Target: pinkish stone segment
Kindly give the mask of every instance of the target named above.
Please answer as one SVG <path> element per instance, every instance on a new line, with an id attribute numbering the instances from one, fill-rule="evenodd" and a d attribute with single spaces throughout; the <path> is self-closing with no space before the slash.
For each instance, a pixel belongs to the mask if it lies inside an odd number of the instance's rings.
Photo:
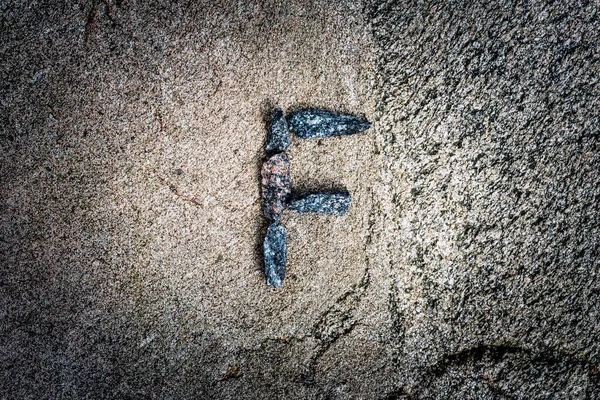
<path id="1" fill-rule="evenodd" d="M 262 197 L 263 211 L 266 217 L 271 220 L 278 221 L 280 220 L 291 192 L 290 187 L 290 167 L 289 160 L 285 152 L 272 155 L 263 165 L 261 173 L 262 177 Z"/>

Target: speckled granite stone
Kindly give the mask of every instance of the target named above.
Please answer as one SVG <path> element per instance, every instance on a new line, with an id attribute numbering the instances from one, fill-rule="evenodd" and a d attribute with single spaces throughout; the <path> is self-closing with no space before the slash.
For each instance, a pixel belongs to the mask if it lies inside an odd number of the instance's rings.
<path id="1" fill-rule="evenodd" d="M 266 151 L 269 153 L 277 153 L 285 151 L 290 146 L 290 135 L 286 119 L 282 108 L 277 107 L 273 113 L 271 127 L 268 136 L 266 146 Z"/>
<path id="2" fill-rule="evenodd" d="M 335 191 L 318 193 L 316 192 L 304 192 L 294 193 L 288 207 L 292 211 L 303 213 L 313 212 L 314 213 L 341 216 L 347 212 L 352 200 L 350 193 L 344 190 L 342 191 Z"/>
<path id="3" fill-rule="evenodd" d="M 285 277 L 286 270 L 285 266 L 287 258 L 286 231 L 286 228 L 278 222 L 273 222 L 268 228 L 263 247 L 264 255 L 264 265 L 267 284 L 279 288 L 282 284 Z"/>
<path id="4" fill-rule="evenodd" d="M 279 153 L 270 157 L 263 165 L 261 173 L 262 177 L 262 191 L 263 211 L 266 217 L 276 221 L 280 220 L 287 200 L 290 193 L 290 174 L 289 159 L 285 153 Z"/>
<path id="5" fill-rule="evenodd" d="M 362 132 L 371 127 L 371 123 L 364 118 L 356 115 L 340 113 L 335 111 L 312 109 L 306 109 L 293 112 L 288 118 L 288 126 L 298 137 L 306 139 L 309 138 L 324 138 L 328 137 L 350 135 Z"/>

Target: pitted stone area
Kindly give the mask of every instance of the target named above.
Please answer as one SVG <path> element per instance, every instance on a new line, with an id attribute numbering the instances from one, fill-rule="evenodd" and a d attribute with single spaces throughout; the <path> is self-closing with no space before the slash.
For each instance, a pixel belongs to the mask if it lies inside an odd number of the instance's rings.
<path id="1" fill-rule="evenodd" d="M 290 180 L 290 164 L 289 159 L 286 153 L 279 153 L 272 156 L 264 163 L 261 171 L 262 181 L 262 198 L 263 212 L 268 219 L 276 221 L 280 220 L 285 209 L 291 193 Z"/>

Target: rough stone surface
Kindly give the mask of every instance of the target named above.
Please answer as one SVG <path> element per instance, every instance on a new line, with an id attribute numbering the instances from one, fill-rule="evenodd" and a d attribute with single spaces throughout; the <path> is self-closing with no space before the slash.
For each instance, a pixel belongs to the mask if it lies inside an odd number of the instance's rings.
<path id="1" fill-rule="evenodd" d="M 285 227 L 277 222 L 274 222 L 268 227 L 263 246 L 264 262 L 265 273 L 267 284 L 279 288 L 281 286 L 285 277 L 286 269 L 287 251 L 286 236 L 287 232 Z"/>
<path id="2" fill-rule="evenodd" d="M 371 123 L 364 118 L 359 116 L 327 110 L 311 109 L 294 111 L 288 118 L 288 124 L 291 130 L 299 137 L 304 139 L 313 138 L 324 138 L 336 136 L 345 136 L 363 132 L 371 127 Z"/>
<path id="3" fill-rule="evenodd" d="M 0 371 L 0 398 L 13 399 L 430 399 L 600 399 L 599 169 L 600 29 L 598 1 L 374 1 L 368 4 L 351 1 L 106 1 L 84 2 L 0 1 Z M 292 134 L 288 152 L 295 187 L 347 188 L 354 198 L 351 210 L 342 218 L 308 218 L 303 214 L 285 213 L 288 253 L 284 288 L 277 290 L 265 285 L 263 243 L 268 224 L 261 210 L 260 172 L 265 156 L 265 135 L 273 107 L 325 107 L 364 115 L 374 123 L 369 133 L 328 140 L 303 140 Z"/>
<path id="4" fill-rule="evenodd" d="M 376 4 L 372 9 L 374 35 L 380 47 L 378 78 L 377 149 L 383 156 L 378 210 L 382 210 L 380 226 L 388 249 L 390 348 L 395 348 L 394 368 L 398 371 L 396 394 L 422 398 L 600 398 L 600 184 L 600 121 L 597 110 L 600 103 L 600 4 L 596 1 L 452 1 L 434 2 L 400 1 Z"/>
<path id="5" fill-rule="evenodd" d="M 290 165 L 288 157 L 285 153 L 279 153 L 272 156 L 264 163 L 261 171 L 262 181 L 262 197 L 263 211 L 266 217 L 272 220 L 279 221 L 287 204 L 291 192 L 290 185 Z"/>
<path id="6" fill-rule="evenodd" d="M 265 147 L 267 152 L 272 153 L 283 152 L 290 146 L 290 135 L 285 115 L 281 107 L 277 107 L 273 113 L 271 124 L 268 134 L 266 146 Z"/>
<path id="7" fill-rule="evenodd" d="M 347 211 L 352 201 L 352 197 L 348 191 L 331 191 L 329 192 L 299 192 L 293 194 L 288 205 L 288 209 L 295 212 L 304 213 L 311 213 L 326 214 L 340 216 L 344 215 Z"/>

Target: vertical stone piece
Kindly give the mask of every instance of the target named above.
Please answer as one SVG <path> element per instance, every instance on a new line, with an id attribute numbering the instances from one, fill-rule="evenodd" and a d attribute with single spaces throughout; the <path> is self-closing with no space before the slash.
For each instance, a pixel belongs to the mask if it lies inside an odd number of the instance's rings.
<path id="1" fill-rule="evenodd" d="M 320 214 L 324 214 L 340 216 L 344 215 L 347 211 L 351 203 L 352 198 L 349 192 L 345 190 L 339 190 L 341 191 L 318 192 L 304 192 L 294 193 L 289 203 L 288 208 L 292 211 L 301 213 L 312 212 Z"/>
<path id="2" fill-rule="evenodd" d="M 273 222 L 268 228 L 263 247 L 264 255 L 264 265 L 267 284 L 279 288 L 282 284 L 285 277 L 286 269 L 287 253 L 286 234 L 287 232 L 285 227 L 278 222 Z"/>
<path id="3" fill-rule="evenodd" d="M 313 109 L 305 109 L 296 111 L 290 114 L 287 121 L 290 129 L 296 135 L 301 138 L 323 138 L 335 136 L 340 136 L 356 134 L 366 130 L 371 127 L 371 123 L 364 118 L 359 116 L 327 110 Z"/>
<path id="4" fill-rule="evenodd" d="M 263 165 L 261 173 L 262 177 L 262 202 L 264 215 L 271 220 L 279 221 L 282 215 L 290 194 L 290 169 L 289 160 L 286 153 L 279 153 L 270 157 Z"/>
<path id="5" fill-rule="evenodd" d="M 268 134 L 266 146 L 266 151 L 269 153 L 277 153 L 285 151 L 290 146 L 290 135 L 286 119 L 283 110 L 278 106 L 273 113 L 271 126 Z"/>

